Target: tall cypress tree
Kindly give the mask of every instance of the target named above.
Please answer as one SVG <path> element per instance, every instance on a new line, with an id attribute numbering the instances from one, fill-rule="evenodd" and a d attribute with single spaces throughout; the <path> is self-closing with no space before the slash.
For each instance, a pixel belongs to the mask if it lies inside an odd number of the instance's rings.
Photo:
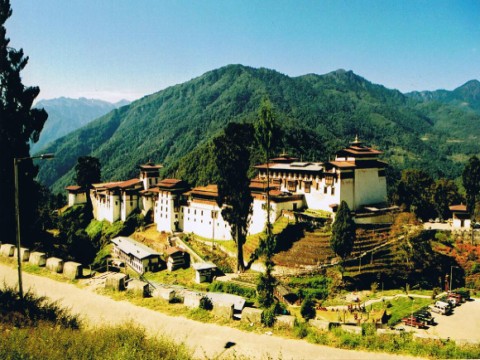
<path id="1" fill-rule="evenodd" d="M 32 109 L 33 100 L 39 95 L 39 87 L 27 87 L 22 84 L 20 72 L 24 69 L 28 61 L 28 57 L 24 57 L 23 49 L 17 50 L 9 46 L 10 40 L 6 36 L 5 24 L 12 12 L 9 0 L 0 0 L 0 175 L 0 229 L 0 242 L 13 242 L 15 237 L 14 182 L 14 158 L 29 157 L 30 141 L 36 142 L 48 115 L 44 110 Z M 22 221 L 22 230 L 23 238 L 28 242 L 32 238 L 27 235 L 31 234 L 32 226 L 36 224 L 35 215 L 39 187 L 34 180 L 38 170 L 31 160 L 24 160 L 19 165 L 20 212 Z"/>
<path id="2" fill-rule="evenodd" d="M 354 243 L 356 239 L 355 224 L 351 215 L 348 205 L 345 201 L 342 201 L 335 217 L 335 220 L 332 226 L 331 248 L 336 254 L 342 258 L 342 261 L 344 261 L 346 257 L 350 255 L 353 249 Z"/>
<path id="3" fill-rule="evenodd" d="M 222 208 L 222 217 L 230 224 L 232 237 L 237 245 L 237 272 L 244 272 L 245 266 L 243 255 L 243 246 L 246 240 L 252 209 L 253 199 L 249 188 L 250 180 L 247 174 L 250 164 L 250 151 L 247 146 L 251 141 L 253 134 L 252 126 L 247 124 L 229 123 L 225 129 L 224 134 L 214 139 L 214 144 L 216 156 L 216 163 L 220 177 L 217 183 L 218 187 L 218 203 Z"/>

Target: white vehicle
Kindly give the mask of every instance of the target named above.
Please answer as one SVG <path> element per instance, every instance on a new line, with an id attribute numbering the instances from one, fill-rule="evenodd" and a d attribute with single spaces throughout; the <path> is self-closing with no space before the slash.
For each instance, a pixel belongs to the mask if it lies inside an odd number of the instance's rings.
<path id="1" fill-rule="evenodd" d="M 451 312 L 451 305 L 448 303 L 440 301 L 438 301 L 434 304 L 436 305 L 432 305 L 429 307 L 432 312 L 438 313 L 444 315 L 450 314 Z"/>

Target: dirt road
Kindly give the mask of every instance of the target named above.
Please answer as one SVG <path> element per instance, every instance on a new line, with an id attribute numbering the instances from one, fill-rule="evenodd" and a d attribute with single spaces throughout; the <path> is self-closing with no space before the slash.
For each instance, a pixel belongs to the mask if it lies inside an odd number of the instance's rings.
<path id="1" fill-rule="evenodd" d="M 24 273 L 23 280 L 25 290 L 29 289 L 39 295 L 48 297 L 55 301 L 59 301 L 63 306 L 70 308 L 73 313 L 81 314 L 82 319 L 90 326 L 99 326 L 107 324 L 120 324 L 131 321 L 144 327 L 149 334 L 153 336 L 164 334 L 179 342 L 183 342 L 195 351 L 195 356 L 211 359 L 220 358 L 224 355 L 231 356 L 243 356 L 253 359 L 278 358 L 285 359 L 406 359 L 406 357 L 378 353 L 344 350 L 311 344 L 301 340 L 284 339 L 279 337 L 249 333 L 232 328 L 198 322 L 180 317 L 173 317 L 131 304 L 124 301 L 115 301 L 107 297 L 99 295 L 88 290 L 79 288 L 74 285 L 55 281 L 51 279 Z M 15 269 L 0 263 L 0 284 L 5 283 L 11 286 L 16 286 L 18 277 Z M 227 349 L 224 348 L 228 341 L 235 344 Z"/>

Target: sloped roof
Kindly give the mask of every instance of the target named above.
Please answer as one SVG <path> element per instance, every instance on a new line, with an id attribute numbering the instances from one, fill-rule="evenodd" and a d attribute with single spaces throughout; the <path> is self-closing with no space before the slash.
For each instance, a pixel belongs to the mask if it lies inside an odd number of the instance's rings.
<path id="1" fill-rule="evenodd" d="M 92 184 L 93 187 L 98 190 L 103 189 L 113 189 L 117 188 L 124 189 L 132 187 L 139 184 L 142 184 L 142 180 L 141 180 L 137 178 L 136 178 L 124 181 L 120 181 L 103 183 Z"/>
<path id="2" fill-rule="evenodd" d="M 73 185 L 65 187 L 66 190 L 73 192 L 84 191 L 81 186 L 76 185 Z"/>
<path id="3" fill-rule="evenodd" d="M 160 181 L 157 185 L 158 187 L 162 189 L 173 190 L 185 189 L 189 188 L 189 186 L 187 182 L 183 181 L 184 180 L 169 178 L 171 179 L 164 179 Z"/>
<path id="4" fill-rule="evenodd" d="M 455 212 L 467 212 L 467 206 L 462 204 L 458 205 L 453 205 L 449 206 L 450 211 Z"/>
<path id="5" fill-rule="evenodd" d="M 110 241 L 115 244 L 122 252 L 126 254 L 131 255 L 141 260 L 153 256 L 159 256 L 160 254 L 154 250 L 139 242 L 131 238 L 127 237 L 119 236 Z"/>

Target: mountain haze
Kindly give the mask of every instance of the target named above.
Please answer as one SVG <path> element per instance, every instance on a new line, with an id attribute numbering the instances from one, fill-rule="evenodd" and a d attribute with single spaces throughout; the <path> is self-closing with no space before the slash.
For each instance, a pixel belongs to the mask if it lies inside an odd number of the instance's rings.
<path id="1" fill-rule="evenodd" d="M 35 106 L 37 108 L 44 108 L 49 115 L 40 136 L 39 141 L 31 146 L 31 152 L 34 153 L 42 150 L 45 145 L 83 126 L 116 108 L 121 106 L 128 105 L 129 101 L 123 100 L 117 103 L 112 103 L 100 100 L 83 98 L 75 99 L 62 97 L 53 99 L 39 101 Z"/>
<path id="2" fill-rule="evenodd" d="M 282 133 L 282 144 L 278 151 L 285 151 L 304 160 L 323 161 L 334 155 L 335 151 L 349 142 L 357 135 L 368 143 L 385 151 L 384 157 L 395 170 L 410 167 L 420 167 L 434 175 L 458 176 L 462 165 L 455 154 L 479 153 L 477 142 L 463 139 L 466 134 L 451 134 L 447 126 L 436 128 L 437 120 L 425 100 L 374 84 L 350 71 L 340 70 L 323 75 L 310 74 L 297 77 L 290 77 L 275 71 L 263 68 L 257 69 L 240 65 L 230 65 L 206 73 L 185 83 L 170 87 L 111 112 L 51 144 L 45 151 L 56 153 L 55 161 L 43 162 L 39 175 L 40 181 L 58 191 L 72 182 L 74 165 L 79 156 L 90 155 L 98 157 L 102 165 L 102 180 L 126 179 L 137 175 L 139 165 L 150 160 L 165 164 L 167 174 L 181 176 L 195 184 L 209 182 L 212 177 L 210 140 L 222 130 L 229 121 L 255 121 L 261 98 L 267 95 L 273 104 Z M 465 119 L 466 112 L 455 105 L 430 101 L 452 111 L 462 112 L 456 121 L 467 128 L 471 122 L 479 124 L 480 116 L 470 111 L 471 118 Z"/>

